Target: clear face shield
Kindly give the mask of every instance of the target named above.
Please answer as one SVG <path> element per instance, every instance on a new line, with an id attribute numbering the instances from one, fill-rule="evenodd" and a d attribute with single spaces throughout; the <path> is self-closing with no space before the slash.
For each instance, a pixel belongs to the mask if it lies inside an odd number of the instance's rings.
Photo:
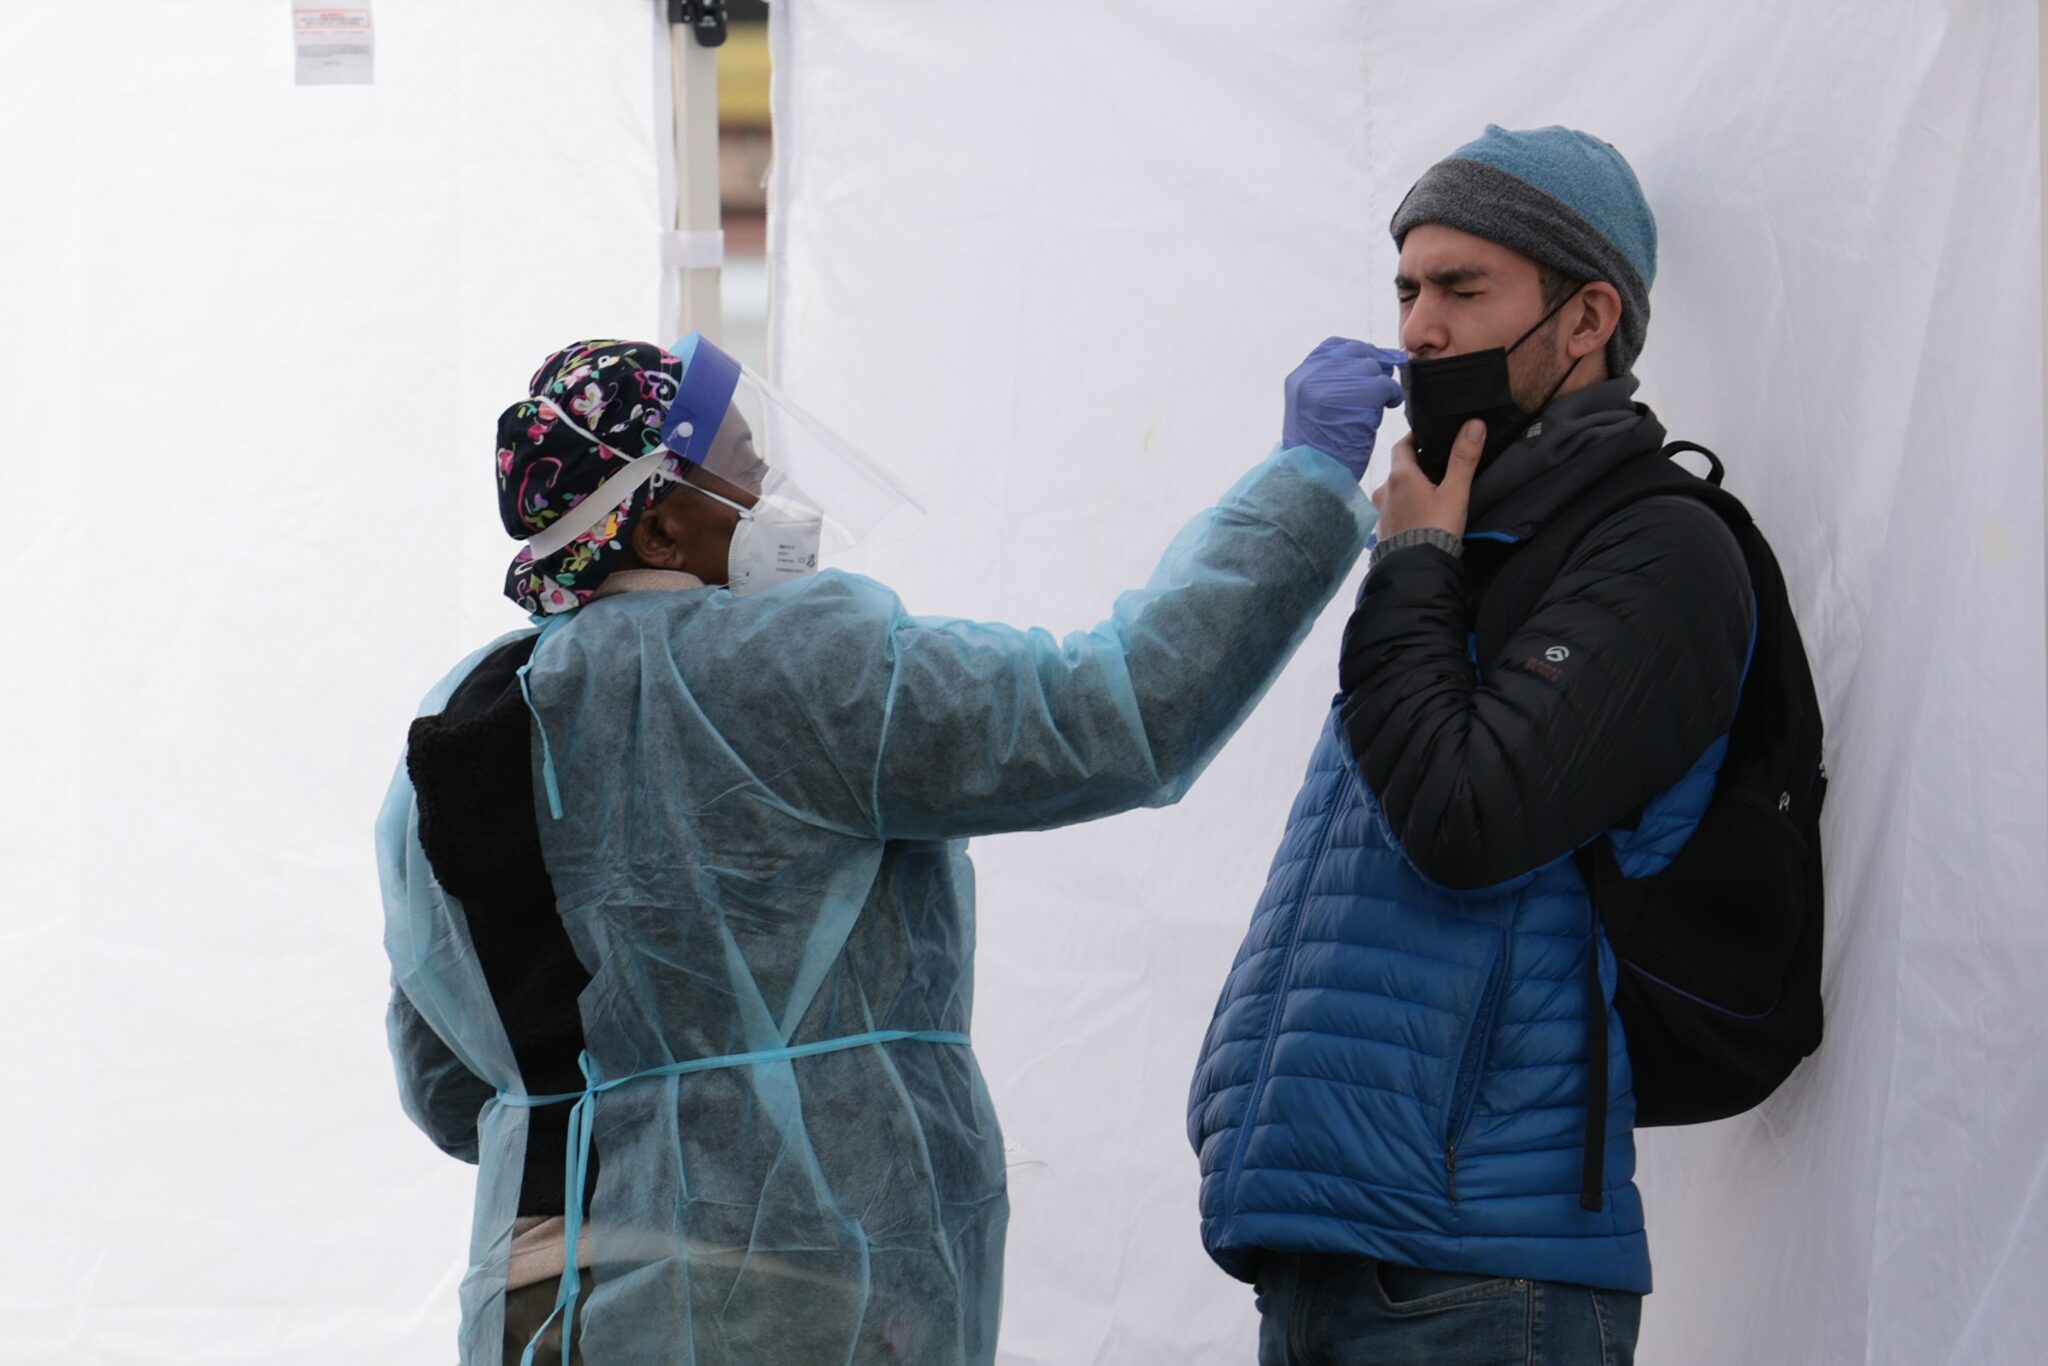
<path id="1" fill-rule="evenodd" d="M 685 363 L 684 377 L 663 425 L 663 445 L 712 478 L 692 480 L 692 487 L 738 508 L 743 518 L 735 537 L 733 587 L 739 592 L 761 587 L 745 571 L 766 569 L 775 579 L 805 570 L 800 560 L 835 556 L 873 537 L 891 538 L 914 526 L 924 510 L 889 472 L 866 457 L 758 375 L 694 332 L 670 349 Z"/>
<path id="2" fill-rule="evenodd" d="M 872 538 L 891 539 L 917 525 L 924 509 L 885 468 L 873 462 L 747 367 L 694 332 L 669 349 L 683 364 L 683 374 L 661 429 L 662 446 L 632 460 L 593 497 L 531 542 L 536 560 L 545 557 L 553 540 L 565 545 L 589 528 L 576 525 L 585 506 L 599 518 L 653 478 L 675 480 L 680 462 L 688 489 L 734 508 L 740 515 L 729 558 L 729 587 L 748 594 L 815 570 L 819 562 Z"/>

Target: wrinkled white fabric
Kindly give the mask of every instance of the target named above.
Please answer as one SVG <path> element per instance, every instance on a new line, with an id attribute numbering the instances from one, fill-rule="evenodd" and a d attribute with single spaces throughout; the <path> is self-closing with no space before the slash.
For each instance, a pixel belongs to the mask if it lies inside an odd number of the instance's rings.
<path id="1" fill-rule="evenodd" d="M 1715 449 L 1783 558 L 1830 724 L 1828 1042 L 1785 1091 L 1755 1115 L 1699 1130 L 1643 1133 L 1638 1146 L 1658 1290 L 1647 1303 L 1641 1360 L 1661 1365 L 2029 1362 L 2048 1329 L 2048 1067 L 2039 981 L 2048 980 L 2048 684 L 2044 684 L 2040 169 L 2037 8 L 2021 0 L 1974 3 L 1592 3 L 1123 0 L 1089 6 L 1077 28 L 1032 7 L 807 1 L 777 7 L 777 373 L 850 436 L 901 431 L 890 457 L 935 511 L 926 543 L 862 559 L 911 599 L 992 616 L 1057 616 L 1084 601 L 1096 566 L 1178 515 L 1189 472 L 1278 425 L 1277 380 L 1325 335 L 1398 344 L 1389 220 L 1414 179 L 1485 126 L 1574 125 L 1611 140 L 1636 168 L 1659 222 L 1660 252 L 1640 393 L 1672 430 Z M 1209 784 L 1169 815 L 984 848 L 983 1061 L 1012 1135 L 1049 1173 L 1016 1191 L 1003 1357 L 1019 1365 L 1132 1362 L 1235 1366 L 1253 1358 L 1251 1297 L 1206 1264 L 1194 1231 L 1197 1171 L 1175 1127 L 1198 1046 L 1335 682 L 1336 621 L 1310 641 Z M 956 428 L 997 434 L 962 460 Z M 1058 546 L 1086 546 L 1088 569 L 1065 572 Z"/>

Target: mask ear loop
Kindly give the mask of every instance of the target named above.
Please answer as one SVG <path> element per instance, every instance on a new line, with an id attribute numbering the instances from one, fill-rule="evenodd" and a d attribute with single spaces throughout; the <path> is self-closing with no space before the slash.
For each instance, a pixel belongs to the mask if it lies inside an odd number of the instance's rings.
<path id="1" fill-rule="evenodd" d="M 1504 354 L 1510 354 L 1538 330 L 1545 326 L 1570 302 L 1584 289 L 1582 285 L 1580 290 L 1576 290 L 1560 299 L 1544 317 L 1540 319 L 1515 342 Z M 1540 416 L 1550 405 L 1563 385 L 1570 377 L 1584 356 L 1575 359 L 1560 376 L 1544 399 L 1530 414 L 1532 418 Z"/>
<path id="2" fill-rule="evenodd" d="M 1575 290 L 1561 298 L 1555 305 L 1512 344 L 1506 350 L 1505 354 L 1511 354 L 1531 336 L 1549 322 L 1574 298 L 1584 289 L 1583 284 L 1579 290 Z"/>
<path id="3" fill-rule="evenodd" d="M 1576 369 L 1577 365 L 1585 356 L 1581 356 L 1573 361 L 1561 375 L 1544 399 L 1538 406 L 1532 416 L 1540 416 L 1550 405 L 1557 395 L 1562 386 Z"/>
<path id="4" fill-rule="evenodd" d="M 683 480 L 681 485 L 732 509 L 738 513 L 743 521 L 754 520 L 756 509 L 747 507 L 687 480 Z"/>

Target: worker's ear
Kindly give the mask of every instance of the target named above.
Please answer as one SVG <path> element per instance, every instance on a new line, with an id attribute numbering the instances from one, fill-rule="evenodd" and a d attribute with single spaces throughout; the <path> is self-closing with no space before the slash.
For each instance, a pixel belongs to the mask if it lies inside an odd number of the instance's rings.
<path id="1" fill-rule="evenodd" d="M 658 503 L 636 522 L 628 544 L 636 560 L 647 567 L 668 570 L 686 570 L 689 557 L 686 548 L 689 536 L 676 499 L 668 498 Z"/>

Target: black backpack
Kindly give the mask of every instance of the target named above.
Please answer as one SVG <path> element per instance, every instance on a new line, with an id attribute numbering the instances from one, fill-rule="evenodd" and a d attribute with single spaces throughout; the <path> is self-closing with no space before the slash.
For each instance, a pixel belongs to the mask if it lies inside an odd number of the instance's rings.
<path id="1" fill-rule="evenodd" d="M 1742 546 L 1757 606 L 1755 644 L 1714 797 L 1690 841 L 1664 872 L 1637 880 L 1622 876 L 1609 838 L 1596 838 L 1574 856 L 1620 968 L 1614 1000 L 1629 1045 L 1639 1126 L 1697 1123 L 1739 1114 L 1765 1099 L 1820 1042 L 1823 885 L 1819 819 L 1827 783 L 1822 757 L 1822 721 L 1809 665 L 1776 558 L 1741 502 L 1720 487 L 1724 468 L 1710 450 L 1676 441 L 1609 474 L 1513 551 L 1481 591 L 1477 612 L 1478 659 L 1488 668 L 1535 607 L 1580 538 L 1607 518 L 1643 498 L 1678 495 L 1699 499 L 1719 514 Z M 1595 938 L 1585 982 L 1593 1027 L 1582 1206 L 1600 1210 L 1608 1081 L 1606 1007 Z M 1669 458 L 1685 450 L 1704 454 L 1713 469 L 1697 477 Z"/>

